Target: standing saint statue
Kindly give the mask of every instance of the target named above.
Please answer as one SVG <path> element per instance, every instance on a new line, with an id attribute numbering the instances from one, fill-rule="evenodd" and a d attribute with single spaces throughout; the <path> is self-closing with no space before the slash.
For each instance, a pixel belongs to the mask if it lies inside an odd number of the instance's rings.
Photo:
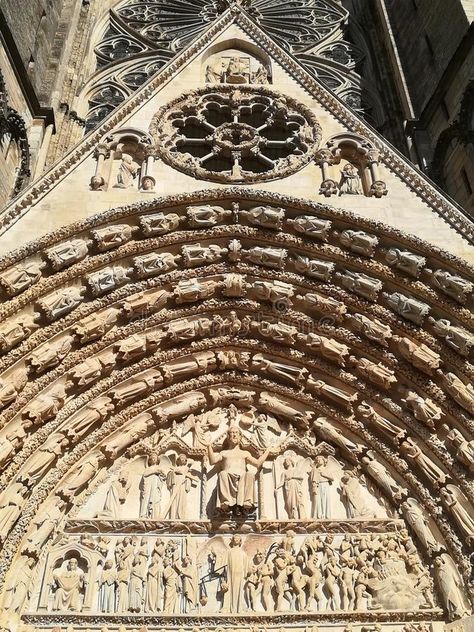
<path id="1" fill-rule="evenodd" d="M 87 584 L 87 580 L 84 571 L 80 569 L 76 558 L 72 558 L 68 561 L 66 570 L 57 569 L 53 573 L 53 587 L 55 591 L 53 610 L 58 611 L 69 611 L 80 612 L 82 607 L 81 602 L 81 596 L 84 591 Z"/>
<path id="2" fill-rule="evenodd" d="M 305 477 L 304 468 L 301 466 L 305 464 L 305 459 L 300 459 L 298 463 L 295 453 L 286 455 L 283 461 L 283 469 L 281 473 L 280 479 L 277 483 L 277 488 L 283 487 L 283 495 L 285 503 L 285 508 L 289 519 L 306 519 L 305 503 L 303 493 L 303 481 Z"/>
<path id="3" fill-rule="evenodd" d="M 322 455 L 316 457 L 309 479 L 310 491 L 312 502 L 312 517 L 318 519 L 327 519 L 331 517 L 330 491 L 329 487 L 334 481 L 334 477 L 330 472 L 327 466 L 328 459 Z"/>
<path id="4" fill-rule="evenodd" d="M 140 518 L 150 518 L 155 520 L 161 517 L 160 513 L 163 483 L 166 478 L 166 475 L 159 462 L 159 457 L 155 454 L 148 456 L 148 466 L 143 472 L 140 487 L 141 491 L 140 504 Z"/>
<path id="5" fill-rule="evenodd" d="M 126 153 L 122 154 L 122 159 L 117 176 L 117 188 L 130 188 L 133 184 L 133 182 L 138 172 L 138 167 L 134 162 L 132 156 Z"/>
<path id="6" fill-rule="evenodd" d="M 244 589 L 250 565 L 248 556 L 242 548 L 242 540 L 240 535 L 234 534 L 230 540 L 226 566 L 228 589 L 226 596 L 227 603 L 225 603 L 225 609 L 232 613 L 241 613 L 245 610 L 244 595 Z"/>
<path id="7" fill-rule="evenodd" d="M 259 459 L 254 458 L 251 454 L 240 447 L 242 436 L 241 430 L 234 425 L 228 428 L 227 437 L 222 450 L 217 455 L 213 450 L 212 445 L 208 443 L 208 457 L 211 465 L 219 464 L 217 488 L 217 509 L 224 513 L 232 510 L 238 515 L 251 512 L 255 509 L 255 474 L 247 470 L 249 464 L 259 470 L 272 451 L 269 447 Z"/>
<path id="8" fill-rule="evenodd" d="M 187 461 L 186 455 L 181 454 L 177 456 L 176 465 L 169 470 L 166 481 L 170 494 L 170 498 L 168 508 L 164 513 L 164 517 L 169 516 L 170 519 L 186 519 L 186 510 L 187 496 L 193 483 L 197 483 L 200 479 L 193 475 Z"/>
<path id="9" fill-rule="evenodd" d="M 362 195 L 361 181 L 357 170 L 355 166 L 349 163 L 347 163 L 341 171 L 341 177 L 339 185 L 339 195 L 347 194 L 352 195 Z"/>

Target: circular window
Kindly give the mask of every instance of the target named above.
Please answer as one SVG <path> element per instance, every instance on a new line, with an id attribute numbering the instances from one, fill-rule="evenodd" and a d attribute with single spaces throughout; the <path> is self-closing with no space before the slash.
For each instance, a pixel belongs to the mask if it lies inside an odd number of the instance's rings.
<path id="1" fill-rule="evenodd" d="M 280 178 L 295 172 L 311 160 L 318 148 L 321 138 L 321 128 L 314 114 L 306 107 L 292 99 L 267 89 L 248 87 L 220 86 L 200 89 L 184 95 L 159 111 L 153 119 L 150 130 L 162 159 L 173 167 L 197 178 L 221 182 L 244 183 Z"/>

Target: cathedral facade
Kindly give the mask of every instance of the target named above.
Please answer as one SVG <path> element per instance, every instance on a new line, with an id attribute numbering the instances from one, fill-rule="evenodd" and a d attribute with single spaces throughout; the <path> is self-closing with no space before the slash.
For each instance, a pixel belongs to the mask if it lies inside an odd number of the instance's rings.
<path id="1" fill-rule="evenodd" d="M 472 22 L 474 3 L 396 0 L 31 0 L 26 7 L 0 0 L 0 202 L 0 629 L 9 632 L 245 632 L 279 632 L 468 632 L 474 630 L 474 440 L 473 299 L 474 291 Z"/>

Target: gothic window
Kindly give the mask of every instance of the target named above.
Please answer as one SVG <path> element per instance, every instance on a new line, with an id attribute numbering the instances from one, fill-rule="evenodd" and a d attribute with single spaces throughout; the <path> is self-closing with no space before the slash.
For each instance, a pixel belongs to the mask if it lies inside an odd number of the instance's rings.
<path id="1" fill-rule="evenodd" d="M 126 96 L 124 93 L 114 86 L 106 86 L 95 93 L 89 100 L 89 111 L 86 124 L 86 133 L 92 130 L 118 106 L 125 100 Z"/>
<path id="2" fill-rule="evenodd" d="M 348 13 L 336 0 L 242 0 L 241 4 L 250 17 L 283 48 L 293 55 L 313 74 L 351 106 L 364 114 L 366 103 L 356 98 L 361 91 L 360 76 L 353 70 L 363 55 L 359 49 L 344 39 Z M 110 10 L 110 24 L 96 50 L 97 66 L 105 71 L 115 67 L 115 78 L 125 73 L 124 84 L 129 92 L 138 89 L 145 80 L 145 70 L 136 63 L 146 52 L 166 63 L 193 39 L 201 33 L 230 6 L 230 0 L 131 0 L 118 8 Z M 241 83 L 271 83 L 270 69 L 263 64 L 254 81 L 250 78 L 258 72 L 255 67 L 242 74 L 245 78 Z M 88 118 L 87 130 L 91 129 L 105 117 L 94 112 Z M 226 83 L 219 74 L 208 83 Z M 107 105 L 107 113 L 117 107 L 117 103 L 109 101 Z M 135 70 L 131 72 L 127 63 L 135 59 Z M 377 101 L 377 95 L 371 94 L 369 99 Z M 97 81 L 97 85 L 105 79 L 102 75 Z"/>
<path id="3" fill-rule="evenodd" d="M 247 87 L 220 86 L 201 90 L 181 97 L 157 113 L 152 123 L 151 132 L 162 158 L 172 166 L 202 179 L 224 182 L 245 182 L 267 180 L 288 175 L 309 162 L 317 148 L 321 137 L 319 124 L 310 110 L 291 99 L 264 89 L 258 90 Z"/>

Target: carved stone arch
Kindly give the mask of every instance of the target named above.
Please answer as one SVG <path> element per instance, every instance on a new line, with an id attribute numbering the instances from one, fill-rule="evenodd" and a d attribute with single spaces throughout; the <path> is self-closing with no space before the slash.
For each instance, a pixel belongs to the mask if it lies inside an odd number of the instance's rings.
<path id="1" fill-rule="evenodd" d="M 10 580 L 16 575 L 27 578 L 29 560 L 46 559 L 31 549 L 35 543 L 45 556 L 57 546 L 56 536 L 77 547 L 79 534 L 110 537 L 117 546 L 123 529 L 147 540 L 148 557 L 157 532 L 184 545 L 184 534 L 212 540 L 235 528 L 274 546 L 279 531 L 298 530 L 298 543 L 308 536 L 360 529 L 386 534 L 388 550 L 401 546 L 402 531 L 407 525 L 426 571 L 438 579 L 439 602 L 425 609 L 421 601 L 389 618 L 392 623 L 410 618 L 439 622 L 466 613 L 471 569 L 468 557 L 473 517 L 472 471 L 474 394 L 471 382 L 473 271 L 467 264 L 417 239 L 379 223 L 328 206 L 249 189 L 230 187 L 144 202 L 106 212 L 62 229 L 0 261 L 0 285 L 5 296 L 0 329 L 0 402 L 2 406 L 0 522 L 5 536 L 1 568 L 7 572 L 5 604 L 20 598 Z M 146 522 L 130 514 L 120 525 L 106 517 L 82 518 L 79 509 L 105 481 L 109 468 L 118 468 L 117 477 L 106 480 L 116 507 L 124 490 L 118 472 L 130 459 L 163 448 L 167 472 L 174 471 L 179 450 L 191 456 L 207 492 L 218 483 L 219 468 L 198 469 L 206 462 L 206 431 L 218 453 L 226 429 L 237 422 L 255 456 L 262 452 L 254 431 L 259 420 L 273 431 L 275 455 L 266 454 L 267 468 L 248 479 L 261 494 L 248 499 L 247 513 L 216 517 L 208 496 L 201 496 L 198 518 Z M 288 519 L 295 500 L 279 485 L 292 462 L 312 468 L 319 449 L 345 466 L 334 464 L 336 492 L 353 479 L 356 487 L 345 494 L 378 494 L 390 500 L 390 514 L 383 518 Z M 39 623 L 71 621 L 71 615 L 42 611 L 25 614 L 27 589 L 21 607 L 6 614 Z M 448 616 L 445 576 L 432 568 L 440 558 L 445 572 L 460 573 L 456 607 Z M 286 504 L 280 516 L 260 516 L 258 507 L 270 502 L 274 488 Z M 353 621 L 382 620 L 364 609 L 343 614 Z M 68 508 L 55 513 L 43 503 L 56 492 Z M 131 474 L 137 499 L 145 462 L 141 458 L 140 469 Z M 125 133 L 137 140 L 140 130 L 117 130 L 112 145 Z M 281 615 L 303 620 L 308 616 L 297 608 Z M 368 488 L 362 492 L 353 473 L 363 476 Z M 351 148 L 363 147 L 363 139 L 354 136 Z M 403 564 L 398 569 L 409 577 L 413 567 Z M 216 615 L 206 603 L 204 616 Z M 105 612 L 99 620 L 113 625 Z M 158 625 L 150 612 L 147 623 Z M 194 435 L 205 444 L 194 445 Z"/>

